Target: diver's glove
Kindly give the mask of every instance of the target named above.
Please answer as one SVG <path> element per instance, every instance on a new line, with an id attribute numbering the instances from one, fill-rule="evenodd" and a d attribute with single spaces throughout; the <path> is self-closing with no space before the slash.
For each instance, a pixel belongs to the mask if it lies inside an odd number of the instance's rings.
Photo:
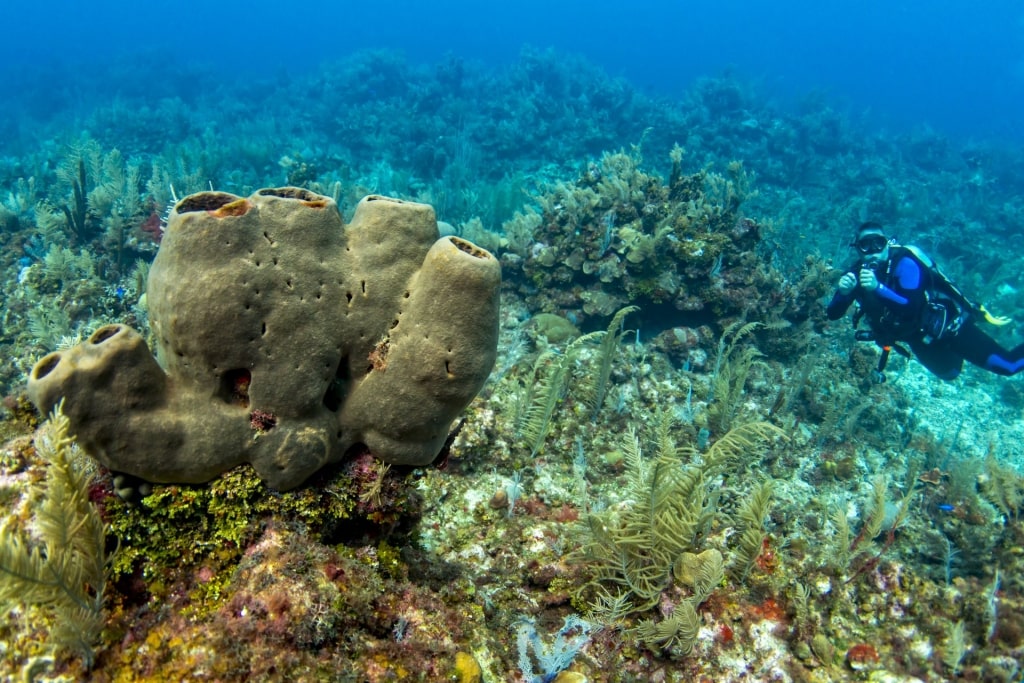
<path id="1" fill-rule="evenodd" d="M 841 295 L 848 295 L 857 287 L 857 277 L 851 272 L 846 272 L 840 279 L 838 283 L 838 290 Z"/>
<path id="2" fill-rule="evenodd" d="M 861 268 L 859 278 L 859 283 L 863 290 L 867 292 L 872 292 L 878 289 L 879 283 L 875 274 L 874 271 L 868 268 Z"/>

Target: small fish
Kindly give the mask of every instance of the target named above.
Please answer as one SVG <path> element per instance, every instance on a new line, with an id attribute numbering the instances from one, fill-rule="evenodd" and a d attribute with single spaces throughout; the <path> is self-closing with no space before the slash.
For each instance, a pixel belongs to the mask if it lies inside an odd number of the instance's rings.
<path id="1" fill-rule="evenodd" d="M 118 286 L 115 290 L 114 294 L 119 301 L 124 299 L 125 293 L 125 288 L 122 286 Z"/>
<path id="2" fill-rule="evenodd" d="M 956 509 L 955 505 L 947 503 L 942 503 L 937 505 L 937 509 L 944 512 L 952 512 Z"/>

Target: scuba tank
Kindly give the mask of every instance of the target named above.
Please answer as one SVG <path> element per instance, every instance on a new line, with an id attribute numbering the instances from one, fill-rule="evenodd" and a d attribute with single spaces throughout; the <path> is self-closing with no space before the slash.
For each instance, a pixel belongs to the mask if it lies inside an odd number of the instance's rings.
<path id="1" fill-rule="evenodd" d="M 984 305 L 973 302 L 943 274 L 933 259 L 919 248 L 913 245 L 903 246 L 922 266 L 929 274 L 931 278 L 929 289 L 948 298 L 961 309 L 960 324 L 963 319 L 963 314 L 971 314 L 988 323 L 998 326 L 1002 326 L 1012 322 L 1010 318 L 1002 316 L 994 316 L 986 309 Z M 931 300 L 932 291 L 925 291 Z"/>

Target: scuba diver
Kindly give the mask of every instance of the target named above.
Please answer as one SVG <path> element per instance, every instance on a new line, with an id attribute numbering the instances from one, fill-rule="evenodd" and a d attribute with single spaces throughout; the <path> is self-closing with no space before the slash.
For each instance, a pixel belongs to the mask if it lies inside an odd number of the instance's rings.
<path id="1" fill-rule="evenodd" d="M 869 328 L 855 332 L 858 340 L 875 342 L 882 350 L 875 376 L 876 381 L 885 382 L 884 368 L 892 349 L 909 358 L 912 354 L 931 372 L 943 380 L 953 380 L 960 374 L 964 360 L 999 375 L 1010 376 L 1024 370 L 1024 343 L 1007 351 L 977 326 L 979 319 L 994 325 L 1005 325 L 1010 319 L 990 315 L 983 307 L 968 300 L 938 269 L 933 261 L 916 247 L 899 245 L 888 237 L 880 224 L 868 221 L 860 226 L 851 245 L 859 254 L 857 262 L 840 278 L 837 290 L 825 311 L 830 320 L 840 319 L 854 302 L 859 303 L 853 319 L 855 329 L 863 317 Z"/>

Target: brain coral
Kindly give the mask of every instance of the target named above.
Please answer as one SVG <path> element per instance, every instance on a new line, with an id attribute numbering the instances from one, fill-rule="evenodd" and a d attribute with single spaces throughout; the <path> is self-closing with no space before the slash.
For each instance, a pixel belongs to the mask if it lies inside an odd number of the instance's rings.
<path id="1" fill-rule="evenodd" d="M 415 465 L 430 463 L 443 447 L 453 421 L 479 391 L 493 367 L 497 348 L 500 268 L 493 255 L 458 237 L 440 237 L 432 207 L 378 196 L 364 197 L 347 227 L 333 200 L 298 188 L 261 189 L 247 198 L 211 191 L 188 196 L 176 204 L 148 280 L 147 300 L 158 353 L 155 359 L 140 335 L 124 325 L 101 327 L 84 344 L 44 356 L 30 372 L 29 397 L 42 412 L 50 411 L 61 399 L 81 446 L 109 468 L 156 482 L 205 482 L 239 463 L 250 462 L 262 478 L 278 490 L 295 487 L 323 465 L 338 460 L 358 443 L 386 462 Z"/>

